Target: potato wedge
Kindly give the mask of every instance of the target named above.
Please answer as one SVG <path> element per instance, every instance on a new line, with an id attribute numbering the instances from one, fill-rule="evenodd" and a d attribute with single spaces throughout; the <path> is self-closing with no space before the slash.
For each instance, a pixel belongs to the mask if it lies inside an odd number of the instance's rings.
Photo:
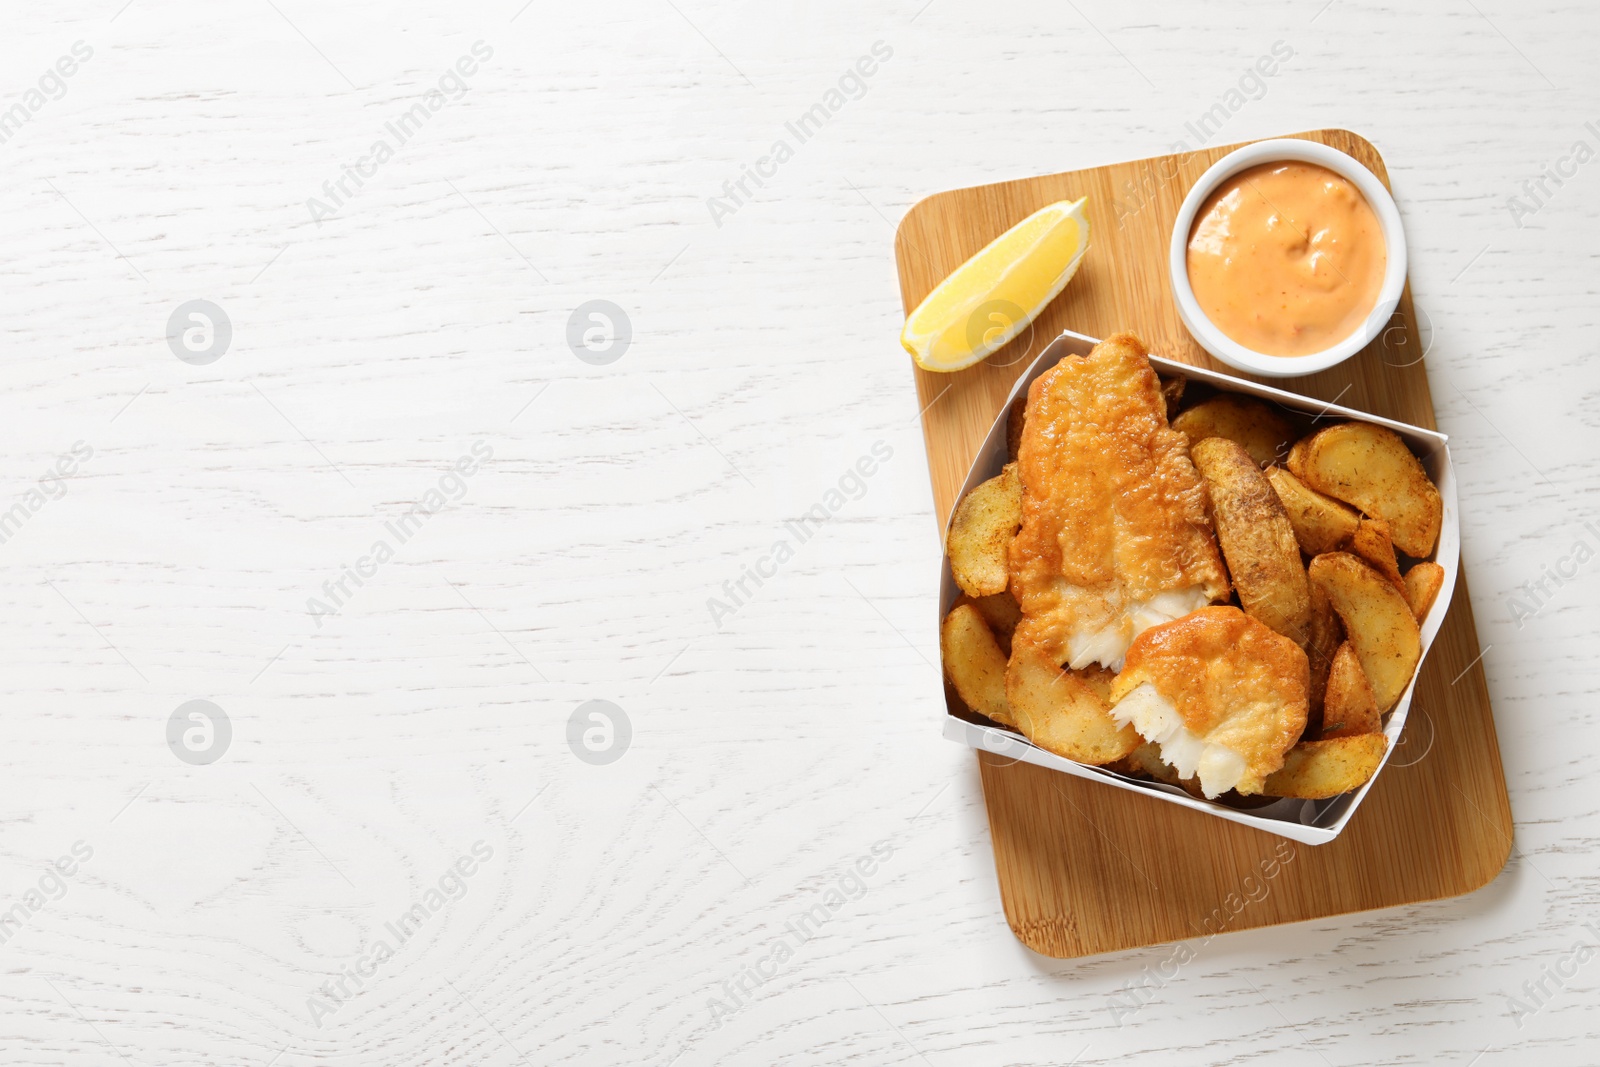
<path id="1" fill-rule="evenodd" d="M 1370 423 L 1347 422 L 1325 428 L 1292 448 L 1288 460 L 1289 469 L 1310 487 L 1352 505 L 1371 517 L 1383 519 L 1388 525 L 1393 544 L 1408 555 L 1421 558 L 1431 554 L 1442 524 L 1442 499 L 1420 462 L 1395 432 Z"/>
<path id="2" fill-rule="evenodd" d="M 1218 437 L 1233 441 L 1244 448 L 1259 467 L 1281 461 L 1296 435 L 1295 427 L 1288 418 L 1267 404 L 1254 398 L 1232 394 L 1221 394 L 1187 409 L 1172 420 L 1171 427 L 1189 436 L 1191 448 L 1201 440 Z"/>
<path id="3" fill-rule="evenodd" d="M 1149 777 L 1138 763 L 1134 761 L 1133 756 L 1131 755 L 1102 765 L 1103 769 L 1110 771 L 1132 778 L 1145 778 Z"/>
<path id="4" fill-rule="evenodd" d="M 1007 421 L 1007 451 L 1008 461 L 1015 462 L 1018 458 L 1026 417 L 1027 392 L 1023 391 L 1013 402 L 1008 412 Z"/>
<path id="5" fill-rule="evenodd" d="M 945 675 L 969 708 L 1005 725 L 1014 725 L 1006 699 L 1006 657 L 977 607 L 968 602 L 954 607 L 941 624 L 940 645 Z"/>
<path id="6" fill-rule="evenodd" d="M 1387 524 L 1383 520 L 1363 518 L 1347 546 L 1347 550 L 1363 558 L 1404 593 L 1405 589 Z"/>
<path id="7" fill-rule="evenodd" d="M 1364 561 L 1350 553 L 1337 552 L 1318 555 L 1309 567 L 1310 580 L 1323 586 L 1342 622 L 1351 645 L 1372 688 L 1379 714 L 1391 710 L 1410 682 L 1421 656 L 1420 631 L 1408 601 L 1390 582 Z"/>
<path id="8" fill-rule="evenodd" d="M 1009 659 L 1012 635 L 1021 619 L 1021 609 L 1014 597 L 1008 591 L 978 598 L 962 597 L 957 603 L 971 603 L 982 615 L 996 641 Z"/>
<path id="9" fill-rule="evenodd" d="M 1266 779 L 1264 793 L 1270 796 L 1309 799 L 1327 799 L 1358 789 L 1368 781 L 1379 767 L 1387 747 L 1387 738 L 1380 732 L 1324 740 L 1302 742 L 1290 750 L 1281 769 Z"/>
<path id="10" fill-rule="evenodd" d="M 1265 474 L 1285 508 L 1302 550 L 1309 556 L 1337 550 L 1344 546 L 1359 528 L 1360 516 L 1355 510 L 1310 488 L 1284 467 L 1272 467 Z"/>
<path id="11" fill-rule="evenodd" d="M 1411 567 L 1404 575 L 1404 585 L 1408 601 L 1419 623 L 1424 619 L 1442 590 L 1445 574 L 1443 567 L 1433 562 L 1419 562 Z"/>
<path id="12" fill-rule="evenodd" d="M 1143 742 L 1125 758 L 1124 762 L 1150 778 L 1170 784 L 1177 784 L 1179 777 L 1175 769 L 1160 758 L 1159 744 L 1153 742 Z"/>
<path id="13" fill-rule="evenodd" d="M 1244 612 L 1304 647 L 1308 639 L 1311 609 L 1309 588 L 1297 538 L 1282 503 L 1244 446 L 1224 437 L 1208 437 L 1195 442 L 1189 451 L 1208 488 L 1211 513 L 1221 548 Z"/>
<path id="14" fill-rule="evenodd" d="M 1317 583 L 1308 581 L 1311 597 L 1311 613 L 1309 637 L 1306 647 L 1310 670 L 1308 722 L 1305 738 L 1318 737 L 1323 721 L 1323 705 L 1333 658 L 1345 638 L 1342 624 L 1325 589 Z"/>
<path id="15" fill-rule="evenodd" d="M 1006 699 L 1017 728 L 1037 746 L 1066 758 L 1090 765 L 1102 765 L 1126 757 L 1143 741 L 1131 727 L 1119 726 L 1110 716 L 1106 700 L 1096 689 L 1109 684 L 1102 671 L 1085 672 L 1064 670 L 1031 645 L 1017 644 L 1005 673 Z"/>
<path id="16" fill-rule="evenodd" d="M 1319 740 L 1381 732 L 1381 720 L 1371 686 L 1349 641 L 1341 644 L 1334 657 L 1330 670 L 1325 697 L 1323 722 Z"/>
<path id="17" fill-rule="evenodd" d="M 1197 778 L 1182 778 L 1172 766 L 1161 759 L 1159 745 L 1153 742 L 1145 742 L 1140 745 L 1126 758 L 1125 762 L 1153 780 L 1181 788 L 1197 799 L 1205 799 Z"/>
<path id="18" fill-rule="evenodd" d="M 1021 523 L 1021 480 L 1014 463 L 1005 466 L 1001 474 L 978 485 L 959 502 L 952 517 L 947 540 L 947 553 L 952 573 L 958 585 L 970 596 L 977 597 L 1003 592 L 1007 587 L 1009 576 L 1008 548 Z"/>
<path id="19" fill-rule="evenodd" d="M 1166 412 L 1169 422 L 1177 416 L 1179 406 L 1187 384 L 1187 379 L 1181 376 L 1157 377 L 1160 384 L 1160 391 L 1165 402 Z"/>

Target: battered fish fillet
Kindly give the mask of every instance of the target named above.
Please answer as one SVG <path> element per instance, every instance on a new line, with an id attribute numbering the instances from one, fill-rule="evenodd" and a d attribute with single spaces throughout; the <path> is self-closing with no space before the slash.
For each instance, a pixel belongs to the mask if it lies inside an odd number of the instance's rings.
<path id="1" fill-rule="evenodd" d="M 1211 799 L 1233 788 L 1242 794 L 1261 793 L 1266 777 L 1279 769 L 1306 727 L 1310 665 L 1301 647 L 1233 606 L 1214 606 L 1143 632 L 1133 643 L 1111 691 L 1111 716 L 1119 725 L 1131 725 L 1142 737 L 1159 745 L 1162 759 L 1185 778 L 1198 776 L 1203 795 Z"/>
<path id="2" fill-rule="evenodd" d="M 1129 645 L 1140 632 L 1227 596 L 1229 585 L 1207 512 L 1204 484 L 1190 459 L 1187 436 L 1169 428 L 1159 382 L 1140 339 L 1124 332 L 1102 342 L 1085 358 L 1069 357 L 1031 383 L 1018 462 L 1023 487 L 1022 524 L 1009 549 L 1010 586 L 1024 614 L 1013 638 L 1076 670 L 1094 663 L 1119 670 Z"/>

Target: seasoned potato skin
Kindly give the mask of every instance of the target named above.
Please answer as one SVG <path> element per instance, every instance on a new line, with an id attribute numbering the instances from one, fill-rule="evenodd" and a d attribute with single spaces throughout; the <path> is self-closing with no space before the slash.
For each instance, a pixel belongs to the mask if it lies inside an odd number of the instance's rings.
<path id="1" fill-rule="evenodd" d="M 1186 434 L 1192 446 L 1202 440 L 1219 437 L 1234 441 L 1246 450 L 1259 468 L 1281 461 L 1296 435 L 1294 424 L 1284 415 L 1266 403 L 1250 397 L 1224 393 L 1203 401 L 1180 413 L 1171 423 L 1172 428 Z"/>
<path id="2" fill-rule="evenodd" d="M 1380 715 L 1393 708 L 1411 680 L 1421 656 L 1420 631 L 1410 605 L 1396 587 L 1359 557 L 1348 553 L 1324 553 L 1310 563 L 1309 580 L 1322 586 L 1343 623 L 1348 639 L 1371 686 Z"/>
<path id="3" fill-rule="evenodd" d="M 1345 641 L 1336 652 L 1330 670 L 1324 705 L 1324 718 L 1319 740 L 1332 738 L 1380 732 L 1381 720 L 1371 686 L 1350 643 Z"/>
<path id="4" fill-rule="evenodd" d="M 1364 785 L 1377 770 L 1387 748 L 1387 739 L 1381 732 L 1300 743 L 1290 750 L 1281 769 L 1267 778 L 1264 793 L 1271 796 L 1310 799 L 1326 799 L 1352 791 Z"/>
<path id="5" fill-rule="evenodd" d="M 1007 704 L 1005 682 L 1007 659 L 977 607 L 970 603 L 962 603 L 953 608 L 941 625 L 941 653 L 945 675 L 963 701 L 971 709 L 1005 725 L 1015 725 Z"/>
<path id="6" fill-rule="evenodd" d="M 1330 426 L 1297 443 L 1290 451 L 1286 466 L 1309 487 L 1354 506 L 1368 516 L 1386 521 L 1394 545 L 1411 557 L 1424 558 L 1432 554 L 1442 523 L 1442 499 L 1420 462 L 1394 431 L 1371 423 L 1347 422 Z"/>
<path id="7" fill-rule="evenodd" d="M 963 595 L 958 599 L 957 604 L 972 604 L 983 617 L 996 641 L 1008 658 L 1010 654 L 1011 638 L 1021 617 L 1021 610 L 1014 597 L 1008 591 L 976 598 Z"/>
<path id="8" fill-rule="evenodd" d="M 1310 704 L 1306 737 L 1313 740 L 1319 735 L 1323 718 L 1323 706 L 1333 658 L 1344 639 L 1343 625 L 1334 609 L 1325 589 L 1315 582 L 1308 581 L 1311 597 L 1310 635 L 1306 647 L 1310 670 Z"/>
<path id="9" fill-rule="evenodd" d="M 1037 746 L 1066 758 L 1090 765 L 1102 765 L 1125 758 L 1143 741 L 1131 727 L 1119 726 L 1111 717 L 1104 693 L 1109 691 L 1110 674 L 1096 668 L 1085 671 L 1064 670 L 1034 647 L 1020 642 L 1015 647 L 1005 675 L 1007 701 L 1017 728 Z"/>
<path id="10" fill-rule="evenodd" d="M 1125 763 L 1132 769 L 1154 780 L 1181 788 L 1197 799 L 1206 799 L 1197 778 L 1182 778 L 1174 768 L 1161 759 L 1158 745 L 1152 742 L 1142 744 L 1126 758 Z"/>
<path id="11" fill-rule="evenodd" d="M 1182 376 L 1162 377 L 1157 376 L 1160 383 L 1160 391 L 1165 402 L 1166 412 L 1169 422 L 1177 416 L 1180 405 L 1188 380 Z"/>
<path id="12" fill-rule="evenodd" d="M 1443 567 L 1436 563 L 1424 561 L 1414 565 L 1405 573 L 1403 582 L 1407 598 L 1419 623 L 1424 619 L 1442 590 L 1445 574 Z"/>
<path id="13" fill-rule="evenodd" d="M 1207 485 L 1213 524 L 1243 610 L 1304 648 L 1309 637 L 1311 607 L 1308 581 L 1293 527 L 1276 493 L 1244 447 L 1225 437 L 1209 437 L 1192 444 L 1190 454 Z"/>
<path id="14" fill-rule="evenodd" d="M 1380 519 L 1363 518 L 1347 547 L 1350 552 L 1361 557 L 1388 579 L 1404 594 L 1405 586 L 1398 564 L 1387 523 Z"/>
<path id="15" fill-rule="evenodd" d="M 1007 451 L 1008 461 L 1013 462 L 1017 461 L 1026 420 L 1027 394 L 1024 390 L 1012 403 L 1007 415 Z"/>
<path id="16" fill-rule="evenodd" d="M 1265 473 L 1284 507 L 1302 549 L 1309 556 L 1340 550 L 1358 530 L 1360 514 L 1346 505 L 1312 489 L 1284 467 L 1272 467 Z"/>
<path id="17" fill-rule="evenodd" d="M 1006 591 L 1009 578 L 1008 549 L 1022 521 L 1021 503 L 1022 489 L 1016 463 L 1005 465 L 1001 474 L 978 485 L 959 502 L 952 517 L 947 542 L 947 553 L 953 577 L 964 592 L 975 598 Z"/>

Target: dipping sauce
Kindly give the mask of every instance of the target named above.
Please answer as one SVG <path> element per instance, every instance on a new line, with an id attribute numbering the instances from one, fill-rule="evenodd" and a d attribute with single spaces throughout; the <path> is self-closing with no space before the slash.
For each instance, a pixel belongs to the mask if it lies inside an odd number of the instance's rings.
<path id="1" fill-rule="evenodd" d="M 1354 333 L 1377 305 L 1387 263 L 1386 243 L 1376 214 L 1356 186 L 1333 171 L 1311 163 L 1284 161 L 1253 166 L 1225 181 L 1203 204 L 1189 237 L 1186 266 L 1191 287 L 1203 313 L 1229 338 L 1258 353 L 1280 356 L 1304 356 L 1328 349 Z"/>

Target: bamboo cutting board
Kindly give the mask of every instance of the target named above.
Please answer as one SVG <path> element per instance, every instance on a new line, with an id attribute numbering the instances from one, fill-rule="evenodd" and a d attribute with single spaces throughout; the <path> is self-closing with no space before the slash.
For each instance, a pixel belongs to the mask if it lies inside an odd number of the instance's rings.
<path id="1" fill-rule="evenodd" d="M 1001 893 L 1009 925 L 1022 943 L 1047 956 L 1072 957 L 1458 895 L 1481 887 L 1504 866 L 1512 844 L 1512 820 L 1463 568 L 1446 620 L 1423 666 L 1405 736 L 1345 832 L 1331 844 L 1313 847 L 1046 769 L 979 753 Z M 1077 276 L 1026 333 L 981 364 L 951 375 L 914 370 L 938 516 L 942 530 L 971 462 L 1014 380 L 1064 328 L 1100 337 L 1131 329 L 1157 354 L 1238 375 L 1209 357 L 1184 330 L 1171 295 L 1166 262 L 1171 225 L 1190 185 L 1235 144 L 1212 149 L 936 194 L 914 205 L 898 228 L 896 252 L 903 301 L 908 314 L 949 272 L 1006 229 L 1049 202 L 1087 196 L 1092 245 Z M 1436 424 L 1409 287 L 1386 334 L 1352 360 L 1319 375 L 1274 383 L 1286 389 L 1432 429 Z M 1297 135 L 1350 153 L 1388 183 L 1383 161 L 1370 142 L 1346 130 L 1320 130 Z"/>

